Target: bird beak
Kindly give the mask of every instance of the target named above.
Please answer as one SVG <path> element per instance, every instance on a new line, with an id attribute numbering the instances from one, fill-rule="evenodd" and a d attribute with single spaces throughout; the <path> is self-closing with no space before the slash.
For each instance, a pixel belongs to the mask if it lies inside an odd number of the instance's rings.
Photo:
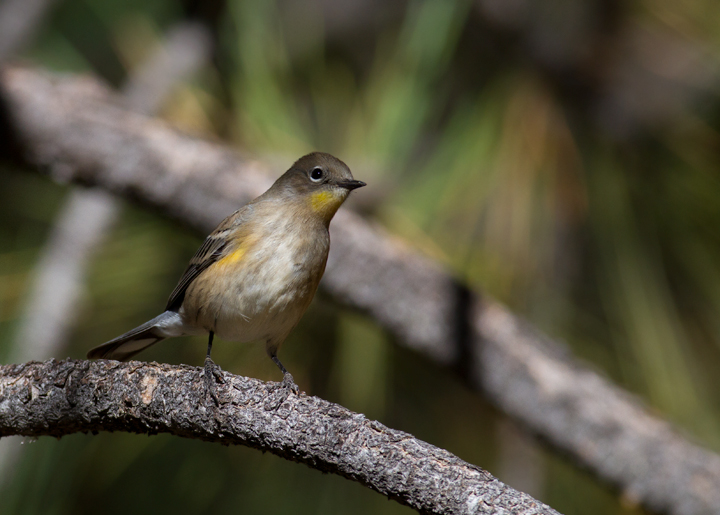
<path id="1" fill-rule="evenodd" d="M 366 186 L 366 183 L 362 181 L 354 180 L 345 180 L 337 182 L 338 186 L 342 187 L 348 190 L 353 190 L 361 187 Z"/>

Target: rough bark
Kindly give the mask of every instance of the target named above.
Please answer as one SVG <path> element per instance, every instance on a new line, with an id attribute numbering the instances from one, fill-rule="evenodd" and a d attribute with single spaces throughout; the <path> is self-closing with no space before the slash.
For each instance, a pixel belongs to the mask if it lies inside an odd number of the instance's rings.
<path id="1" fill-rule="evenodd" d="M 458 284 L 442 266 L 348 210 L 341 210 L 331 226 L 332 248 L 323 286 L 338 299 L 367 312 L 399 338 L 398 342 L 422 353 L 441 364 L 454 367 L 501 409 L 598 476 L 619 487 L 629 497 L 654 510 L 680 515 L 720 513 L 720 456 L 690 442 L 633 397 L 570 355 L 564 346 L 544 336 L 498 303 Z M 4 70 L 0 84 L 6 95 L 15 128 L 26 145 L 29 161 L 48 168 L 55 177 L 98 185 L 143 201 L 206 232 L 227 214 L 265 189 L 272 180 L 267 167 L 223 146 L 177 133 L 161 122 L 122 109 L 111 94 L 90 79 L 63 78 L 18 68 Z"/>
<path id="2" fill-rule="evenodd" d="M 315 397 L 291 394 L 278 383 L 267 383 L 222 372 L 222 384 L 215 384 L 216 404 L 206 390 L 202 368 L 136 362 L 52 360 L 0 367 L 0 437 L 11 434 L 60 436 L 77 432 L 100 431 L 127 431 L 152 434 L 164 432 L 179 436 L 227 444 L 245 445 L 357 481 L 390 498 L 424 513 L 443 514 L 558 514 L 555 510 L 505 485 L 480 468 L 465 462 L 448 452 L 334 404 Z"/>

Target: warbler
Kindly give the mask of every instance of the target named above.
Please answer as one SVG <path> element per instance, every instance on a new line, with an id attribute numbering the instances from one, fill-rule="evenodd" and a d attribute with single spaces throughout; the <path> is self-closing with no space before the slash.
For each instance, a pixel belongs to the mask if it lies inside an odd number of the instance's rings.
<path id="1" fill-rule="evenodd" d="M 132 330 L 89 351 L 86 357 L 126 360 L 163 339 L 177 336 L 209 334 L 205 366 L 207 378 L 215 365 L 210 357 L 214 334 L 225 340 L 242 342 L 263 341 L 268 355 L 283 373 L 283 383 L 296 389 L 293 379 L 277 356 L 278 349 L 308 308 L 324 272 L 330 245 L 328 228 L 332 218 L 352 190 L 366 185 L 355 179 L 346 164 L 330 154 L 315 152 L 300 158 L 264 193 L 222 221 L 205 240 L 193 257 L 172 293 L 162 314 Z"/>

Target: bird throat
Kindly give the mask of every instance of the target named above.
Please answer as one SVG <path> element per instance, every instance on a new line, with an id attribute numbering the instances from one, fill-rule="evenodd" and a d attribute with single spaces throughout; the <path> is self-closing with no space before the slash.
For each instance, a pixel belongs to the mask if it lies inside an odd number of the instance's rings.
<path id="1" fill-rule="evenodd" d="M 325 219 L 326 223 L 330 221 L 345 199 L 346 195 L 326 190 L 318 192 L 312 194 L 310 201 L 313 211 Z"/>

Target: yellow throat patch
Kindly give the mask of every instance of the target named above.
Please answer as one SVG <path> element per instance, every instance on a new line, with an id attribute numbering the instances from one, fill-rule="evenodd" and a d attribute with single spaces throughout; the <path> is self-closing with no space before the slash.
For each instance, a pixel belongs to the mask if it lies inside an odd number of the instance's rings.
<path id="1" fill-rule="evenodd" d="M 345 198 L 344 196 L 331 191 L 320 191 L 322 192 L 313 193 L 310 200 L 313 211 L 317 213 L 329 221 L 341 205 Z"/>

